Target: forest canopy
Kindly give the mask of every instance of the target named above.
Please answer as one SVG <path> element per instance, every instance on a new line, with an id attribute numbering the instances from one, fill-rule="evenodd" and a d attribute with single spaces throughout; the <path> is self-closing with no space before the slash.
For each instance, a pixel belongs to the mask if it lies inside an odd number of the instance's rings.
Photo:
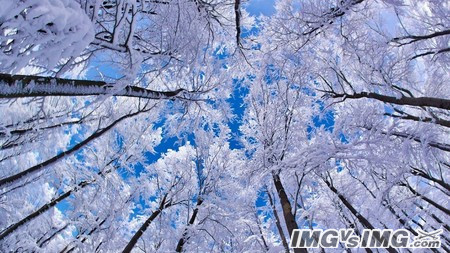
<path id="1" fill-rule="evenodd" d="M 416 230 L 431 231 L 442 229 L 441 247 L 424 252 L 450 252 L 449 200 L 450 192 L 450 3 L 438 0 L 294 0 L 259 1 L 230 0 L 0 0 L 0 252 L 196 252 L 354 252 L 341 245 L 336 249 L 288 249 L 294 229 L 353 229 L 357 235 L 365 229 L 404 229 L 417 236 Z M 409 252 L 413 250 L 387 248 L 380 251 Z"/>

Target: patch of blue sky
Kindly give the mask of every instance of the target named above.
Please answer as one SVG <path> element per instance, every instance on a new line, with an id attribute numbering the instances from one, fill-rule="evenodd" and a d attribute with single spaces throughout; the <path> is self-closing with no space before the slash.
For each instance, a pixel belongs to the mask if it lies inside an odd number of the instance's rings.
<path id="1" fill-rule="evenodd" d="M 330 110 L 324 110 L 324 102 L 321 100 L 317 100 L 316 102 L 319 106 L 320 113 L 317 115 L 313 115 L 312 122 L 308 125 L 307 129 L 308 133 L 308 138 L 311 138 L 315 132 L 317 128 L 323 127 L 326 131 L 330 132 L 334 132 L 334 123 L 335 125 L 334 116 L 334 111 Z M 302 87 L 301 89 L 303 93 L 309 96 L 315 97 L 317 95 L 313 89 L 306 87 Z M 345 144 L 350 143 L 347 137 L 343 132 L 338 133 L 338 137 L 341 142 Z M 390 108 L 389 106 L 385 106 L 386 112 L 389 112 Z M 317 86 L 320 84 L 315 80 L 312 82 Z"/>
<path id="2" fill-rule="evenodd" d="M 71 203 L 70 204 L 70 199 L 74 199 L 74 197 L 75 196 L 71 195 L 69 197 L 57 203 L 55 206 L 64 216 L 67 214 L 67 211 L 73 210 L 73 207 Z M 58 193 L 62 194 L 64 193 L 60 190 L 58 190 Z"/>
<path id="3" fill-rule="evenodd" d="M 344 133 L 340 132 L 342 133 L 338 133 L 340 134 L 338 135 L 341 142 L 345 144 L 348 144 L 349 142 L 349 141 Z"/>
<path id="4" fill-rule="evenodd" d="M 317 100 L 316 102 L 319 106 L 319 110 L 320 110 L 319 114 L 315 115 L 313 115 L 312 120 L 312 121 L 308 126 L 307 128 L 308 138 L 311 138 L 312 136 L 318 128 L 322 128 L 326 131 L 331 132 L 333 132 L 334 128 L 334 112 L 331 110 L 324 109 L 324 105 L 323 101 Z"/>
<path id="5" fill-rule="evenodd" d="M 258 208 L 260 207 L 264 207 L 268 205 L 267 198 L 267 193 L 263 187 L 259 192 L 257 198 L 256 203 L 256 207 Z"/>
<path id="6" fill-rule="evenodd" d="M 307 87 L 302 87 L 300 88 L 303 93 L 309 96 L 316 96 L 316 93 L 314 92 L 315 91 Z M 294 83 L 293 85 L 295 85 Z"/>
<path id="7" fill-rule="evenodd" d="M 337 159 L 335 162 L 337 172 L 340 172 L 344 169 L 342 165 L 341 160 Z"/>
<path id="8" fill-rule="evenodd" d="M 165 117 L 161 117 L 160 119 L 153 124 L 152 128 L 153 130 L 157 130 L 158 128 L 163 127 L 166 121 L 166 118 Z"/>
<path id="9" fill-rule="evenodd" d="M 85 126 L 81 125 L 77 125 L 78 128 L 75 134 L 73 134 L 70 138 L 68 145 L 64 148 L 66 150 L 60 149 L 57 152 L 57 154 L 61 154 L 63 152 L 72 148 L 79 143 L 84 140 L 84 137 L 87 132 L 87 130 Z M 82 162 L 84 161 L 84 157 L 82 149 L 74 153 L 74 155 L 78 161 Z M 69 135 L 73 131 L 74 126 L 75 128 L 75 124 L 70 124 L 68 128 L 64 130 L 64 135 Z"/>
<path id="10" fill-rule="evenodd" d="M 394 110 L 392 106 L 390 105 L 385 104 L 384 107 L 384 109 L 385 113 L 389 113 L 390 114 L 394 113 Z M 390 116 L 385 116 L 388 117 Z"/>
<path id="11" fill-rule="evenodd" d="M 203 129 L 207 132 L 211 131 L 213 132 L 215 137 L 218 137 L 220 133 L 220 125 L 217 123 L 211 123 L 213 124 L 206 123 L 205 125 L 204 123 Z"/>
<path id="12" fill-rule="evenodd" d="M 197 184 L 198 189 L 204 189 L 206 180 L 207 180 L 207 175 L 204 174 L 204 167 L 205 169 L 204 162 L 205 162 L 204 159 L 200 158 L 194 160 L 195 164 L 196 164 L 196 168 Z M 199 195 L 198 194 L 202 194 L 201 192 L 199 192 L 196 195 L 195 193 L 191 199 L 192 202 L 197 203 Z"/>
<path id="13" fill-rule="evenodd" d="M 76 145 L 83 140 L 84 140 L 84 136 L 87 132 L 87 128 L 83 125 L 78 125 L 70 124 L 68 128 L 64 131 L 64 134 L 70 134 L 74 129 L 76 127 L 78 128 L 75 134 L 71 136 L 68 146 L 65 148 L 69 149 Z"/>
<path id="14" fill-rule="evenodd" d="M 122 78 L 123 76 L 117 68 L 106 59 L 98 58 L 101 57 L 113 57 L 111 56 L 103 56 L 99 55 L 98 57 L 97 55 L 91 60 L 91 65 L 93 66 L 89 68 L 86 74 L 86 77 L 90 80 L 102 80 L 107 81 L 116 80 Z"/>
<path id="15" fill-rule="evenodd" d="M 123 148 L 124 140 L 123 136 L 119 133 L 116 130 L 115 132 L 116 140 L 116 144 L 117 144 L 119 149 L 122 149 Z"/>
<path id="16" fill-rule="evenodd" d="M 248 95 L 249 91 L 248 87 L 243 84 L 243 79 L 239 80 L 234 78 L 233 83 L 233 91 L 231 97 L 226 101 L 229 103 L 232 112 L 234 116 L 233 119 L 228 122 L 228 126 L 232 133 L 229 140 L 230 148 L 233 149 L 242 149 L 244 146 L 239 138 L 242 136 L 242 132 L 240 131 L 240 127 L 243 122 L 243 118 L 245 111 L 246 107 L 244 103 L 244 98 Z"/>
<path id="17" fill-rule="evenodd" d="M 176 217 L 174 219 L 170 220 L 170 227 L 174 229 L 175 229 L 179 226 L 177 226 L 177 221 L 181 215 L 180 216 L 180 211 L 178 210 L 175 211 L 175 215 Z"/>
<path id="18" fill-rule="evenodd" d="M 251 148 L 249 147 L 258 143 L 258 140 L 254 137 L 250 136 L 246 136 L 245 139 L 245 141 L 249 144 L 250 144 L 245 151 L 245 154 L 246 158 L 251 159 L 256 151 L 256 148 Z"/>
<path id="19" fill-rule="evenodd" d="M 144 154 L 145 160 L 136 163 L 131 165 L 132 169 L 131 171 L 124 167 L 119 168 L 118 172 L 125 181 L 127 181 L 129 177 L 133 176 L 134 177 L 140 177 L 142 172 L 146 171 L 146 166 L 155 163 L 159 159 L 166 153 L 170 150 L 178 151 L 180 147 L 184 145 L 188 142 L 192 145 L 195 145 L 195 138 L 193 134 L 185 134 L 184 137 L 179 137 L 175 136 L 171 137 L 167 136 L 168 135 L 164 136 L 159 145 L 154 148 L 154 152 L 146 151 Z"/>
<path id="20" fill-rule="evenodd" d="M 223 44 L 219 46 L 213 51 L 212 57 L 213 55 L 214 59 L 219 60 L 226 59 L 229 55 L 229 53 L 225 44 Z"/>
<path id="21" fill-rule="evenodd" d="M 243 27 L 241 33 L 241 38 L 244 38 L 252 36 L 257 36 L 259 33 L 261 29 L 258 26 L 259 22 L 260 23 L 257 19 L 256 24 L 256 25 L 251 27 L 250 29 Z M 254 49 L 259 49 L 261 44 L 257 43 L 258 47 L 256 48 L 251 48 Z"/>
<path id="22" fill-rule="evenodd" d="M 265 207 L 269 206 L 267 192 L 266 192 L 264 187 L 262 187 L 259 191 L 255 202 L 255 206 L 257 211 L 257 215 L 262 215 L 265 222 L 269 219 L 272 218 L 272 214 L 265 211 Z"/>
<path id="23" fill-rule="evenodd" d="M 139 200 L 138 201 L 134 201 L 134 208 L 133 208 L 131 213 L 129 216 L 128 221 L 130 221 L 140 215 L 144 215 L 146 213 L 145 210 L 147 210 L 151 207 L 148 205 L 147 206 L 147 201 L 141 196 L 139 196 Z M 157 200 L 156 197 L 151 197 L 149 200 L 149 201 L 154 202 Z"/>
<path id="24" fill-rule="evenodd" d="M 275 12 L 275 0 L 251 0 L 245 5 L 244 6 L 245 8 L 248 13 L 253 16 L 261 16 L 259 15 L 269 16 L 273 15 Z"/>
<path id="25" fill-rule="evenodd" d="M 184 138 L 174 137 L 170 137 L 166 136 L 162 139 L 160 144 L 155 147 L 154 150 L 156 152 L 148 152 L 150 151 L 145 152 L 145 164 L 151 164 L 155 162 L 160 158 L 161 158 L 163 154 L 170 150 L 178 151 L 180 147 L 184 145 L 188 142 L 191 144 L 195 143 L 195 139 L 193 135 L 192 134 L 188 134 Z"/>

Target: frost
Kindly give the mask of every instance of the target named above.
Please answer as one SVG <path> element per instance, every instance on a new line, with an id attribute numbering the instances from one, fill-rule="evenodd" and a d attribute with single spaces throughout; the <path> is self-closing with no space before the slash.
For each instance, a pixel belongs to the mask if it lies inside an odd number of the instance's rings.
<path id="1" fill-rule="evenodd" d="M 94 38 L 94 29 L 91 20 L 75 1 L 67 0 L 30 0 L 20 1 L 0 0 L 0 4 L 3 8 L 0 12 L 0 28 L 3 34 L 0 38 L 0 71 L 13 72 L 18 72 L 23 68 L 31 64 L 49 68 L 55 67 L 61 59 L 78 56 L 89 44 Z"/>
<path id="2" fill-rule="evenodd" d="M 5 251 L 48 252 L 119 252 L 129 245 L 130 251 L 171 252 L 185 239 L 183 252 L 285 252 L 294 228 L 387 228 L 412 230 L 420 226 L 428 231 L 444 226 L 448 211 L 449 124 L 448 53 L 439 51 L 448 47 L 448 5 L 442 1 L 386 0 L 378 1 L 343 0 L 337 1 L 277 0 L 277 12 L 271 17 L 251 18 L 241 8 L 242 48 L 236 46 L 235 0 L 188 1 L 182 0 L 0 0 L 0 72 L 23 73 L 23 77 L 0 74 L 0 248 Z M 450 247 L 444 236 L 441 246 Z M 92 41 L 94 29 L 97 37 Z"/>

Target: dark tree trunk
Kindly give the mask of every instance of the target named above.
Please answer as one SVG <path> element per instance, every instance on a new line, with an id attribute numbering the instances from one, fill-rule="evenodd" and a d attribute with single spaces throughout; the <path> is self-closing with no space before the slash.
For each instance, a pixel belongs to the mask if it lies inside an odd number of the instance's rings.
<path id="1" fill-rule="evenodd" d="M 411 172 L 413 175 L 419 176 L 426 179 L 431 181 L 440 185 L 449 192 L 450 192 L 450 185 L 443 180 L 441 179 L 436 178 L 428 174 L 421 170 L 414 168 L 413 169 Z"/>
<path id="2" fill-rule="evenodd" d="M 92 235 L 95 231 L 105 223 L 108 217 L 104 219 L 95 227 L 87 234 L 88 236 Z M 74 251 L 75 250 L 77 246 L 74 246 L 67 250 L 67 249 L 69 246 L 68 244 L 61 252 L 69 253 Z M 87 239 L 87 237 L 84 237 L 81 241 L 81 243 L 84 243 Z M 79 239 L 81 235 L 79 235 L 78 234 L 77 239 Z"/>
<path id="3" fill-rule="evenodd" d="M 424 142 L 420 137 L 410 134 L 406 133 L 392 131 L 388 132 L 384 131 L 380 131 L 381 134 L 386 135 L 390 135 L 407 139 L 410 139 L 415 141 L 419 143 L 425 144 L 435 148 L 439 149 L 443 151 L 450 152 L 450 146 L 449 144 L 441 143 L 433 141 L 428 141 Z M 368 130 L 372 130 L 372 127 L 362 127 Z"/>
<path id="4" fill-rule="evenodd" d="M 137 115 L 143 112 L 149 111 L 150 109 L 141 110 L 134 113 L 128 114 L 121 117 L 106 127 L 95 132 L 87 138 L 69 149 L 43 162 L 16 174 L 2 179 L 0 181 L 0 187 L 1 187 L 7 184 L 15 182 L 28 175 L 42 170 L 48 166 L 57 162 L 69 155 L 79 150 L 111 129 L 116 125 L 122 121 L 126 119 Z"/>
<path id="5" fill-rule="evenodd" d="M 44 238 L 42 238 L 38 241 L 35 243 L 38 244 L 38 247 L 42 248 L 44 245 L 50 241 L 57 235 L 68 227 L 68 224 L 67 224 L 65 225 L 59 229 L 58 229 L 51 234 L 47 239 L 43 240 L 42 239 Z"/>
<path id="6" fill-rule="evenodd" d="M 397 115 L 389 113 L 385 113 L 384 115 L 389 116 L 394 118 L 398 118 L 406 120 L 410 120 L 418 122 L 426 122 L 433 123 L 450 128 L 450 121 L 438 118 L 419 117 L 418 117 L 411 115 Z"/>
<path id="7" fill-rule="evenodd" d="M 0 240 L 7 236 L 13 232 L 20 227 L 42 214 L 62 201 L 68 197 L 74 192 L 79 190 L 95 182 L 95 179 L 91 181 L 84 181 L 80 182 L 77 186 L 69 190 L 62 194 L 58 197 L 52 200 L 35 211 L 15 224 L 11 225 L 6 229 L 0 233 Z M 105 172 L 101 171 L 96 174 L 102 176 L 113 171 L 110 169 Z M 105 167 L 113 163 L 116 159 L 109 161 Z"/>
<path id="8" fill-rule="evenodd" d="M 419 197 L 425 201 L 438 209 L 447 215 L 450 216 L 450 210 L 441 205 L 427 197 L 423 195 L 418 192 L 407 183 L 401 183 L 400 186 L 403 186 L 408 188 L 412 193 L 418 197 Z"/>
<path id="9" fill-rule="evenodd" d="M 236 36 L 235 34 L 237 48 L 242 46 L 240 41 L 241 33 L 241 28 L 240 21 L 241 17 L 240 4 L 240 0 L 235 0 L 234 4 L 235 20 Z"/>
<path id="10" fill-rule="evenodd" d="M 134 86 L 127 86 L 123 89 L 119 90 L 115 90 L 114 85 L 101 81 L 80 80 L 74 79 L 67 79 L 52 77 L 30 76 L 20 75 L 0 74 L 0 98 L 18 98 L 44 96 L 81 96 L 104 95 L 111 95 L 152 99 L 172 99 L 181 94 L 185 89 L 180 89 L 173 91 L 156 91 Z"/>
<path id="11" fill-rule="evenodd" d="M 302 35 L 311 35 L 314 33 L 318 34 L 322 31 L 320 29 L 324 27 L 325 25 L 329 24 L 333 24 L 337 18 L 344 16 L 347 10 L 351 7 L 363 2 L 365 0 L 342 0 L 340 6 L 334 7 L 332 8 L 327 12 L 320 14 L 320 17 L 324 19 L 322 23 L 319 25 L 312 26 L 309 30 L 303 32 Z M 344 5 L 347 5 L 347 8 L 343 8 Z"/>
<path id="12" fill-rule="evenodd" d="M 267 196 L 268 194 L 269 203 L 272 209 L 273 214 L 274 214 L 276 226 L 278 231 L 284 248 L 286 253 L 289 253 L 289 246 L 286 240 L 286 238 L 283 231 L 278 213 L 274 204 L 273 201 L 271 194 L 268 190 L 266 190 Z"/>
<path id="13" fill-rule="evenodd" d="M 186 227 L 182 235 L 182 238 L 180 238 L 176 247 L 176 252 L 182 252 L 184 244 L 189 240 L 188 233 L 188 228 Z M 197 202 L 196 207 L 193 211 L 193 212 L 187 225 L 188 226 L 193 225 L 195 221 L 199 210 L 199 206 L 203 203 L 203 199 L 202 198 L 198 198 Z"/>
<path id="14" fill-rule="evenodd" d="M 435 141 L 423 142 L 419 137 L 409 134 L 397 132 L 385 133 L 384 131 L 383 134 L 390 134 L 394 136 L 410 139 L 411 139 L 419 143 L 423 143 L 427 144 L 432 147 L 439 149 L 443 151 L 450 152 L 450 145 L 444 143 L 434 142 Z"/>
<path id="15" fill-rule="evenodd" d="M 426 35 L 408 35 L 406 36 L 393 38 L 391 41 L 393 42 L 397 42 L 401 44 L 409 44 L 417 41 L 430 39 L 436 37 L 450 35 L 450 30 L 445 30 L 437 32 L 436 32 Z M 402 40 L 411 40 L 407 42 L 402 42 Z"/>
<path id="16" fill-rule="evenodd" d="M 376 228 L 363 216 L 359 213 L 343 195 L 328 181 L 324 180 L 329 189 L 338 196 L 339 199 L 344 205 L 358 220 L 365 228 L 372 230 Z M 394 248 L 390 247 L 391 248 L 386 248 L 387 251 L 391 253 L 397 253 L 397 252 Z"/>
<path id="17" fill-rule="evenodd" d="M 39 216 L 41 214 L 45 212 L 63 200 L 71 195 L 74 190 L 83 188 L 90 184 L 86 181 L 82 181 L 84 182 L 79 183 L 77 187 L 66 192 L 50 202 L 44 205 L 40 208 L 34 212 L 24 218 L 18 222 L 11 225 L 3 231 L 0 234 L 0 240 L 4 239 L 7 236 L 23 225 Z"/>
<path id="18" fill-rule="evenodd" d="M 137 242 L 150 225 L 154 219 L 156 219 L 161 212 L 166 208 L 169 206 L 166 203 L 167 194 L 166 194 L 161 201 L 160 205 L 158 210 L 154 211 L 152 214 L 144 223 L 138 230 L 131 239 L 122 252 L 123 253 L 129 253 L 134 247 Z"/>
<path id="19" fill-rule="evenodd" d="M 265 251 L 269 251 L 269 247 L 268 246 L 265 238 L 264 237 L 263 232 L 261 227 L 261 223 L 258 216 L 257 212 L 255 209 L 254 215 L 257 225 L 260 235 L 261 240 L 263 244 L 262 246 Z"/>
<path id="20" fill-rule="evenodd" d="M 58 123 L 54 125 L 52 125 L 41 127 L 29 128 L 21 129 L 17 129 L 7 132 L 6 131 L 0 132 L 0 137 L 11 136 L 22 136 L 30 132 L 36 131 L 39 130 L 47 130 L 56 128 L 61 127 L 66 125 L 70 125 L 83 123 L 83 120 L 72 120 L 74 121 L 70 121 Z"/>
<path id="21" fill-rule="evenodd" d="M 430 212 L 429 209 L 426 209 L 422 206 L 416 203 L 414 203 L 418 208 L 426 212 L 426 214 L 430 216 L 432 218 L 438 223 L 442 226 L 448 231 L 450 232 L 450 226 L 446 223 L 442 222 L 444 221 L 438 217 L 433 213 Z"/>
<path id="22" fill-rule="evenodd" d="M 361 238 L 361 235 L 359 231 L 357 226 L 348 218 L 342 210 L 342 208 L 341 204 L 338 204 L 339 208 L 339 211 L 347 226 L 347 228 L 355 229 L 354 230 L 355 234 Z M 373 251 L 369 248 L 364 248 L 367 253 L 373 253 Z M 351 253 L 351 250 L 347 248 L 346 247 L 348 253 L 349 250 L 350 252 Z"/>
<path id="23" fill-rule="evenodd" d="M 402 105 L 417 106 L 422 106 L 433 107 L 448 110 L 450 110 L 450 101 L 449 99 L 430 97 L 407 97 L 403 96 L 399 98 L 391 96 L 383 95 L 371 92 L 362 92 L 360 93 L 348 94 L 344 94 L 332 93 L 331 96 L 335 98 L 353 99 L 368 98 L 375 99 L 387 103 Z"/>
<path id="24" fill-rule="evenodd" d="M 290 202 L 282 184 L 281 180 L 279 176 L 274 174 L 273 177 L 273 181 L 281 204 L 286 225 L 287 228 L 290 236 L 292 236 L 294 229 L 298 229 L 298 224 L 296 223 L 294 215 L 292 213 L 292 208 Z M 297 253 L 307 253 L 307 250 L 303 248 L 294 248 L 294 252 Z"/>

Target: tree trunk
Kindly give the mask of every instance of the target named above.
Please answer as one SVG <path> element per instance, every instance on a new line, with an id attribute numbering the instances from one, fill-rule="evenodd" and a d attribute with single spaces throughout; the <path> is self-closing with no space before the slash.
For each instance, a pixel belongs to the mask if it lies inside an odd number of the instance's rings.
<path id="1" fill-rule="evenodd" d="M 422 106 L 433 107 L 448 110 L 450 110 L 450 101 L 449 99 L 430 97 L 407 97 L 403 96 L 399 98 L 391 96 L 383 95 L 371 92 L 359 92 L 361 93 L 347 94 L 343 94 L 333 93 L 331 96 L 335 98 L 353 99 L 368 98 L 375 99 L 387 103 L 402 105 L 417 106 Z"/>
<path id="2" fill-rule="evenodd" d="M 159 209 L 153 212 L 152 214 L 144 223 L 138 230 L 131 239 L 122 252 L 123 253 L 127 253 L 131 252 L 131 251 L 137 242 L 146 230 L 150 225 L 154 219 L 156 219 L 163 209 L 167 208 L 166 202 L 167 194 L 165 194 L 160 204 Z"/>
<path id="3" fill-rule="evenodd" d="M 56 128 L 61 127 L 67 125 L 79 124 L 83 123 L 83 119 L 79 119 L 81 120 L 76 120 L 58 123 L 54 125 L 52 125 L 41 127 L 37 127 L 22 129 L 17 129 L 10 131 L 4 131 L 0 132 L 0 137 L 17 136 L 22 136 L 30 132 L 32 132 L 38 130 L 47 130 Z"/>
<path id="4" fill-rule="evenodd" d="M 415 236 L 417 236 L 418 235 L 416 231 L 412 229 L 410 225 L 402 218 L 400 216 L 394 209 L 392 205 L 385 199 L 382 200 L 381 205 L 389 210 L 396 218 L 404 228 L 405 228 Z M 376 197 L 369 189 L 365 183 L 354 177 L 352 177 L 358 180 L 370 194 L 373 198 L 374 199 L 376 199 Z M 410 220 L 415 223 L 422 228 L 420 223 L 418 223 L 413 219 Z M 410 218 L 409 217 L 402 209 L 404 216 L 405 214 L 406 218 Z M 383 225 L 387 230 L 388 228 L 387 226 L 383 224 Z M 437 252 L 436 250 L 432 249 L 433 252 Z"/>
<path id="5" fill-rule="evenodd" d="M 187 235 L 188 235 L 188 228 L 186 227 L 182 235 L 182 239 L 181 237 L 176 247 L 176 252 L 181 252 L 183 251 L 183 247 L 186 242 L 189 238 Z M 196 206 L 196 208 L 194 209 L 190 219 L 187 225 L 188 226 L 193 225 L 193 224 L 195 221 L 199 210 L 199 206 L 203 203 L 203 199 L 202 198 L 198 198 Z"/>
<path id="6" fill-rule="evenodd" d="M 254 215 L 256 221 L 260 236 L 261 240 L 263 244 L 262 246 L 263 248 L 266 252 L 269 251 L 269 248 L 265 239 L 263 233 L 261 226 L 261 223 L 258 216 L 256 209 L 255 208 Z"/>
<path id="7" fill-rule="evenodd" d="M 416 203 L 413 204 L 418 207 L 420 209 L 424 211 L 425 211 L 425 213 L 431 217 L 438 223 L 442 226 L 448 231 L 450 232 L 450 226 L 446 223 L 445 223 L 438 217 L 433 213 L 432 213 L 427 209 L 426 209 L 422 206 Z"/>
<path id="8" fill-rule="evenodd" d="M 357 226 L 346 216 L 342 209 L 342 207 L 340 203 L 338 203 L 339 211 L 339 212 L 341 216 L 347 224 L 346 225 L 347 229 L 348 228 L 354 229 L 355 234 L 361 238 L 361 235 L 359 231 Z M 373 251 L 369 248 L 364 248 L 367 253 L 373 253 Z M 346 248 L 347 252 L 351 249 Z M 351 251 L 349 252 L 351 253 Z"/>
<path id="9" fill-rule="evenodd" d="M 436 32 L 426 35 L 408 35 L 406 36 L 393 38 L 391 41 L 394 42 L 399 42 L 401 44 L 410 44 L 410 43 L 422 40 L 430 39 L 435 37 L 442 36 L 450 35 L 450 30 L 445 30 L 437 32 Z M 409 42 L 405 42 L 403 43 L 398 41 L 402 40 L 410 40 Z"/>
<path id="10" fill-rule="evenodd" d="M 95 182 L 95 179 L 91 181 L 84 181 L 80 182 L 77 186 L 67 191 L 59 196 L 48 203 L 44 205 L 37 210 L 13 225 L 11 225 L 6 229 L 0 233 L 0 240 L 1 240 L 13 232 L 20 227 L 42 214 L 62 201 L 68 197 L 74 192 L 87 186 Z M 102 176 L 113 171 L 110 169 L 105 172 L 100 171 L 96 175 Z M 113 163 L 117 159 L 113 159 L 107 163 L 105 167 Z"/>
<path id="11" fill-rule="evenodd" d="M 119 90 L 115 89 L 113 84 L 109 84 L 102 81 L 79 80 L 73 79 L 67 79 L 52 77 L 32 76 L 18 75 L 0 74 L 0 98 L 17 98 L 43 96 L 81 96 L 104 95 L 111 95 L 152 99 L 172 99 L 176 97 L 186 90 L 182 89 L 178 89 L 174 91 L 156 91 L 134 86 L 127 86 L 123 89 Z"/>
<path id="12" fill-rule="evenodd" d="M 87 234 L 88 236 L 92 235 L 95 231 L 105 223 L 108 217 L 104 219 L 95 227 Z M 70 246 L 68 245 L 60 252 L 68 253 L 72 252 L 76 249 L 77 245 L 74 246 L 67 250 L 67 248 Z M 81 243 L 84 243 L 87 239 L 87 237 L 84 237 L 81 241 Z M 81 235 L 79 235 L 78 234 L 77 239 L 79 239 Z"/>
<path id="13" fill-rule="evenodd" d="M 337 189 L 328 181 L 324 180 L 329 189 L 338 196 L 339 199 L 346 207 L 358 220 L 365 228 L 372 230 L 376 228 L 363 216 L 359 213 L 343 195 L 339 193 Z M 385 249 L 391 253 L 397 253 L 397 252 L 394 248 L 390 247 Z"/>
<path id="14" fill-rule="evenodd" d="M 450 128 L 450 121 L 438 118 L 419 117 L 418 117 L 411 115 L 397 115 L 389 113 L 384 113 L 385 116 L 389 116 L 394 118 L 398 118 L 406 120 L 410 120 L 418 122 L 427 122 L 436 124 Z"/>
<path id="15" fill-rule="evenodd" d="M 325 26 L 325 25 L 334 23 L 335 19 L 342 17 L 349 8 L 363 2 L 365 0 L 341 0 L 340 2 L 340 6 L 335 7 L 331 8 L 328 12 L 321 14 L 321 16 L 320 17 L 324 19 L 320 24 L 321 25 L 312 26 L 308 31 L 304 31 L 301 35 L 310 35 L 314 33 L 318 34 L 322 31 L 319 30 Z M 342 7 L 344 6 L 345 8 Z"/>
<path id="16" fill-rule="evenodd" d="M 271 193 L 267 190 L 266 189 L 267 196 L 268 194 L 269 203 L 272 209 L 275 219 L 275 221 L 277 229 L 279 232 L 282 243 L 286 253 L 289 253 L 289 247 L 281 225 L 280 219 L 272 198 Z"/>
<path id="17" fill-rule="evenodd" d="M 400 186 L 403 186 L 408 188 L 412 193 L 418 197 L 419 197 L 425 201 L 438 209 L 447 215 L 450 216 L 450 210 L 441 205 L 427 197 L 423 195 L 418 192 L 407 183 L 401 183 Z"/>
<path id="18" fill-rule="evenodd" d="M 48 210 L 53 207 L 61 201 L 68 197 L 77 189 L 81 189 L 90 184 L 90 183 L 86 181 L 82 181 L 84 182 L 79 183 L 77 187 L 70 190 L 59 196 L 59 197 L 44 205 L 40 208 L 34 212 L 24 218 L 18 222 L 11 225 L 3 231 L 0 234 L 0 240 L 4 239 L 7 236 L 13 232 L 20 227 L 37 217 Z"/>
<path id="19" fill-rule="evenodd" d="M 235 20 L 236 36 L 235 34 L 236 42 L 236 46 L 238 47 L 242 47 L 242 45 L 240 41 L 241 35 L 241 28 L 240 21 L 241 17 L 240 4 L 240 0 L 235 0 L 234 4 Z"/>
<path id="20" fill-rule="evenodd" d="M 439 149 L 443 151 L 450 152 L 450 146 L 449 144 L 441 143 L 433 141 L 428 141 L 424 142 L 420 137 L 410 134 L 400 132 L 392 131 L 388 132 L 384 131 L 380 131 L 381 134 L 386 135 L 390 135 L 407 139 L 410 139 L 415 141 L 419 143 L 426 144 L 432 147 Z M 362 127 L 368 130 L 372 130 L 372 127 Z"/>
<path id="21" fill-rule="evenodd" d="M 298 225 L 295 220 L 294 216 L 292 213 L 292 208 L 290 202 L 282 184 L 281 180 L 279 176 L 274 174 L 273 177 L 273 181 L 281 204 L 286 225 L 287 228 L 290 236 L 292 236 L 294 229 L 298 229 Z M 294 248 L 294 252 L 297 253 L 307 253 L 307 250 L 303 248 Z"/>
<path id="22" fill-rule="evenodd" d="M 141 110 L 134 113 L 128 114 L 121 117 L 106 127 L 100 130 L 98 130 L 81 142 L 77 144 L 71 148 L 43 162 L 16 174 L 2 179 L 0 181 L 0 188 L 9 183 L 12 183 L 19 180 L 24 177 L 32 173 L 38 172 L 68 156 L 82 148 L 94 140 L 101 136 L 122 121 L 126 119 L 137 115 L 143 112 L 149 111 L 150 109 Z"/>
<path id="23" fill-rule="evenodd" d="M 450 145 L 444 143 L 434 142 L 435 141 L 423 142 L 419 137 L 409 134 L 397 132 L 389 132 L 391 133 L 381 132 L 384 134 L 390 134 L 394 136 L 410 139 L 411 139 L 419 143 L 423 143 L 427 144 L 432 147 L 439 149 L 443 151 L 450 152 Z"/>
<path id="24" fill-rule="evenodd" d="M 38 244 L 38 247 L 41 248 L 47 243 L 53 239 L 54 237 L 67 228 L 69 224 L 67 224 L 65 225 L 59 229 L 58 229 L 51 234 L 47 239 L 43 240 L 41 240 L 45 237 L 43 237 L 35 243 Z"/>
<path id="25" fill-rule="evenodd" d="M 450 185 L 446 183 L 446 182 L 441 179 L 436 178 L 428 174 L 421 170 L 415 168 L 414 167 L 412 171 L 411 169 L 411 173 L 416 176 L 419 176 L 426 179 L 436 183 L 440 185 L 446 189 L 446 190 L 450 192 Z"/>

